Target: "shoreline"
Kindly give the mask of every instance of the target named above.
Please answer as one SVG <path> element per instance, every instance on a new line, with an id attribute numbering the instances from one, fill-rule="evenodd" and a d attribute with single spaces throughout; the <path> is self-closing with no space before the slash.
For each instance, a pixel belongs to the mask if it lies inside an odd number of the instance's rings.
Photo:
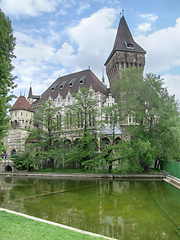
<path id="1" fill-rule="evenodd" d="M 4 173 L 0 173 L 1 176 L 11 177 L 15 176 L 32 177 L 37 177 L 44 178 L 42 177 L 55 178 L 78 178 L 85 179 L 83 178 L 104 179 L 146 179 L 162 179 L 162 180 L 166 177 L 164 173 L 148 174 L 123 174 L 103 173 L 105 174 L 99 173 L 62 173 L 48 172 L 50 173 L 42 172 L 38 172 L 40 173 L 34 172 L 13 172 L 15 173 L 10 172 L 6 172 Z"/>

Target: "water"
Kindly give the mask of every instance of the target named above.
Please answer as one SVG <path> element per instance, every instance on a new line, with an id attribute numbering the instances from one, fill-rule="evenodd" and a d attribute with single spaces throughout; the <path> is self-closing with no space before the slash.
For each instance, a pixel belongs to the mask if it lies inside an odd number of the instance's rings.
<path id="1" fill-rule="evenodd" d="M 169 239 L 173 240 L 180 239 L 180 230 L 174 231 L 180 224 L 180 191 L 167 183 L 162 181 L 128 181 L 116 180 L 112 181 L 106 180 L 72 180 L 50 179 L 14 177 L 0 177 L 0 207 L 13 210 L 63 224 L 115 238 L 125 240 L 154 240 Z"/>

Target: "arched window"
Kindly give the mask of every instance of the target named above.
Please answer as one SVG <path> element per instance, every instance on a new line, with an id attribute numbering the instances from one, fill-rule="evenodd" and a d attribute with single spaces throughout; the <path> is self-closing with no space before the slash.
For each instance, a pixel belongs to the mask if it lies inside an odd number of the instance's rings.
<path id="1" fill-rule="evenodd" d="M 15 157 L 16 155 L 16 150 L 13 148 L 11 152 L 12 157 Z"/>
<path id="2" fill-rule="evenodd" d="M 110 140 L 106 137 L 104 137 L 101 142 L 101 146 L 102 150 L 103 148 L 107 148 L 110 144 Z"/>
<path id="3" fill-rule="evenodd" d="M 68 129 L 72 129 L 72 116 L 71 112 L 67 112 L 66 115 L 66 128 Z"/>
<path id="4" fill-rule="evenodd" d="M 60 114 L 56 116 L 57 124 L 57 130 L 61 130 L 62 128 L 62 121 L 61 114 Z"/>

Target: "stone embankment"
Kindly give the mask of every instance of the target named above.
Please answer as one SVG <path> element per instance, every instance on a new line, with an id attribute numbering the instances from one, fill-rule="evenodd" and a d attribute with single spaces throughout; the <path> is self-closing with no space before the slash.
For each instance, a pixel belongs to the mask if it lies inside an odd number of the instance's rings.
<path id="1" fill-rule="evenodd" d="M 167 175 L 169 176 L 165 176 L 167 177 L 163 179 L 163 180 L 172 185 L 178 188 L 179 190 L 180 188 L 180 179 L 170 175 Z"/>
<path id="2" fill-rule="evenodd" d="M 59 173 L 51 172 L 47 173 L 43 172 L 33 172 L 19 171 L 15 173 L 8 172 L 4 173 L 0 173 L 0 175 L 19 176 L 33 177 L 52 178 L 78 178 L 82 179 L 86 178 L 101 179 L 163 179 L 165 178 L 165 174 L 164 173 L 154 174 L 112 174 L 114 173 L 109 174 L 103 173 L 105 174 L 99 173 Z"/>

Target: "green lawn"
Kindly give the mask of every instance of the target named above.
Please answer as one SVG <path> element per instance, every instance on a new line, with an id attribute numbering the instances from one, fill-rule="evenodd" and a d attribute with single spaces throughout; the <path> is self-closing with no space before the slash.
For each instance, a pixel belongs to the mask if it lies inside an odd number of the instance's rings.
<path id="1" fill-rule="evenodd" d="M 55 226 L 45 223 L 43 223 L 36 221 L 20 216 L 5 212 L 6 211 L 0 211 L 0 239 L 3 240 L 9 240 L 13 239 L 18 240 L 51 240 L 59 240 L 63 239 L 74 240 L 101 240 L 105 238 L 92 236 L 80 233 L 70 230 Z"/>

